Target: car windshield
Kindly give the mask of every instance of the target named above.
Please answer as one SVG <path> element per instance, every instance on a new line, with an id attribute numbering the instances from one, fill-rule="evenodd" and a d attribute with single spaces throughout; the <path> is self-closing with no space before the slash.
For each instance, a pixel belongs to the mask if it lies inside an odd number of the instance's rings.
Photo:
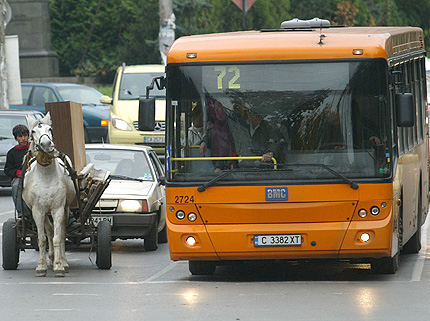
<path id="1" fill-rule="evenodd" d="M 118 149 L 102 149 L 86 148 L 86 157 L 87 163 L 93 163 L 95 168 L 105 170 L 110 172 L 113 179 L 133 178 L 148 181 L 154 181 L 154 176 L 145 153 L 141 151 Z"/>
<path id="2" fill-rule="evenodd" d="M 291 181 L 339 179 L 342 175 L 349 179 L 388 178 L 391 174 L 390 114 L 387 102 L 386 65 L 382 59 L 360 61 L 302 63 L 209 65 L 172 67 L 169 79 L 173 107 L 168 114 L 171 120 L 168 141 L 168 168 L 173 181 L 207 181 L 222 171 L 239 168 L 230 175 L 223 177 L 223 181 L 258 180 L 274 180 Z M 274 156 L 262 162 L 263 155 L 269 154 Z"/>
<path id="3" fill-rule="evenodd" d="M 69 87 L 58 87 L 57 89 L 59 93 L 64 101 L 72 101 L 77 102 L 81 104 L 89 104 L 100 105 L 100 98 L 103 94 L 97 90 L 91 87 L 81 86 L 71 86 Z"/>
<path id="4" fill-rule="evenodd" d="M 164 76 L 164 73 L 123 73 L 119 93 L 119 100 L 128 100 L 139 99 L 139 96 L 146 97 L 146 87 L 150 85 L 153 78 L 157 77 Z M 165 89 L 159 90 L 155 84 L 154 89 L 149 92 L 150 97 L 159 98 L 165 98 Z"/>
<path id="5" fill-rule="evenodd" d="M 23 124 L 27 126 L 27 121 L 25 116 L 19 116 L 1 115 L 0 118 L 0 140 L 7 139 L 14 139 L 12 132 L 13 127 L 14 127 L 19 124 Z"/>

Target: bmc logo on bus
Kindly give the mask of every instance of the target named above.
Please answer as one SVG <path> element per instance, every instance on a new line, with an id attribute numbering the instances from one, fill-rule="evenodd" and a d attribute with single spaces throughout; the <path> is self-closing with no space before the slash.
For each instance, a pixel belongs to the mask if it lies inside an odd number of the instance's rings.
<path id="1" fill-rule="evenodd" d="M 286 187 L 266 187 L 266 201 L 284 201 L 288 200 L 288 188 Z"/>

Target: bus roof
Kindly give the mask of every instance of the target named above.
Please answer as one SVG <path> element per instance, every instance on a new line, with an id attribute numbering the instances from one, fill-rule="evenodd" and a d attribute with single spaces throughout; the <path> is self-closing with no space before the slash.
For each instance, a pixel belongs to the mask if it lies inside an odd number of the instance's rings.
<path id="1" fill-rule="evenodd" d="M 282 30 L 248 31 L 190 36 L 180 38 L 175 41 L 169 51 L 166 63 L 185 63 L 219 61 L 239 61 L 315 59 L 379 58 L 387 59 L 414 51 L 424 52 L 423 30 L 416 27 L 333 27 L 319 29 L 319 28 L 304 30 Z M 353 49 L 362 49 L 363 53 L 359 55 L 353 55 Z M 187 54 L 196 54 L 196 58 L 187 58 Z"/>

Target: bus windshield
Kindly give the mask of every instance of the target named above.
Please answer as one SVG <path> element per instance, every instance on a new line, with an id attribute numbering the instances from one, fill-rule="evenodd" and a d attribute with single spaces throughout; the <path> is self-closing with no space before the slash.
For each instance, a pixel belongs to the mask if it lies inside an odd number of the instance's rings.
<path id="1" fill-rule="evenodd" d="M 349 179 L 390 178 L 392 148 L 389 107 L 387 92 L 387 65 L 383 59 L 363 59 L 359 61 L 341 61 L 265 63 L 242 63 L 194 65 L 170 65 L 168 81 L 172 108 L 168 112 L 171 128 L 168 138 L 168 164 L 169 180 L 179 182 L 202 182 L 217 176 L 219 172 L 235 169 L 231 174 L 223 176 L 221 181 L 281 181 L 288 182 L 314 180 L 339 180 L 339 175 L 333 175 L 333 171 Z"/>

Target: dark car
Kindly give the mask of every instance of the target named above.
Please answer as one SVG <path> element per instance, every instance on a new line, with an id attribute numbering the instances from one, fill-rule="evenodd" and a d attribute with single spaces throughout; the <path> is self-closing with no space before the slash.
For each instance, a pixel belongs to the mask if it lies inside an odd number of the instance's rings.
<path id="1" fill-rule="evenodd" d="M 45 114 L 45 103 L 49 102 L 70 101 L 76 102 L 82 104 L 85 141 L 87 143 L 106 142 L 108 133 L 109 108 L 108 105 L 100 103 L 100 98 L 103 94 L 94 88 L 89 86 L 69 83 L 21 83 L 23 104 L 10 106 L 10 109 L 26 109 L 37 110 Z"/>
<path id="2" fill-rule="evenodd" d="M 0 110 L 0 187 L 10 187 L 11 180 L 4 172 L 4 168 L 6 161 L 6 156 L 8 151 L 17 144 L 12 133 L 13 127 L 18 124 L 23 124 L 28 126 L 28 120 L 31 116 L 36 119 L 40 119 L 44 116 L 41 112 L 29 110 L 30 111 L 6 110 Z"/>

